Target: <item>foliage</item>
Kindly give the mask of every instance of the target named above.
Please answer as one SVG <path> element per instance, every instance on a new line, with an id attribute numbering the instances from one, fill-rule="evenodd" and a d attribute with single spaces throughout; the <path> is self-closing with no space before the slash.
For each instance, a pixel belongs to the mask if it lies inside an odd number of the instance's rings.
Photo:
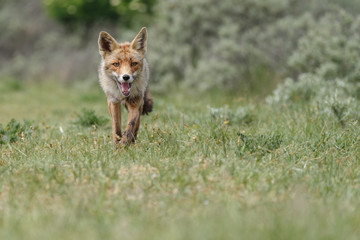
<path id="1" fill-rule="evenodd" d="M 258 152 L 263 155 L 279 148 L 283 140 L 282 141 L 282 136 L 278 134 L 271 134 L 267 135 L 261 134 L 257 136 L 248 136 L 244 134 L 240 133 L 238 133 L 239 139 L 239 143 L 237 147 L 237 152 L 240 156 L 247 152 L 253 153 Z"/>
<path id="2" fill-rule="evenodd" d="M 333 94 L 332 94 L 326 98 L 323 104 L 324 106 L 324 112 L 330 113 L 330 112 L 334 114 L 338 121 L 343 127 L 348 119 L 354 119 L 359 120 L 360 118 L 359 109 L 357 101 L 353 98 L 345 95 L 341 95 L 337 89 L 335 89 Z"/>
<path id="3" fill-rule="evenodd" d="M 150 32 L 156 36 L 156 41 L 150 42 L 150 61 L 155 67 L 152 73 L 155 81 L 160 81 L 159 87 L 166 89 L 176 82 L 180 82 L 189 89 L 206 90 L 210 88 L 221 89 L 240 89 L 248 85 L 255 87 L 259 85 L 266 88 L 284 76 L 293 76 L 294 72 L 287 67 L 288 58 L 298 49 L 299 40 L 313 32 L 315 34 L 327 22 L 326 18 L 337 18 L 330 16 L 343 7 L 350 8 L 348 4 L 343 2 L 326 0 L 312 1 L 290 0 L 255 1 L 245 0 L 241 1 L 231 0 L 222 1 L 220 5 L 216 0 L 196 0 L 184 3 L 180 1 L 162 1 L 158 10 L 163 14 L 158 18 Z M 355 37 L 349 44 L 349 52 L 356 41 Z M 323 23 L 318 24 L 318 19 L 324 17 Z M 336 28 L 336 26 L 326 26 L 327 29 Z M 269 85 L 263 84 L 271 79 Z M 308 52 L 313 50 L 308 48 Z"/>
<path id="4" fill-rule="evenodd" d="M 152 31 L 157 38 L 150 47 L 154 53 L 150 57 L 153 64 L 157 68 L 153 71 L 154 79 L 161 80 L 161 84 L 166 83 L 170 84 L 176 81 L 184 81 L 186 85 L 196 89 L 221 88 L 228 89 L 237 86 L 247 68 L 246 63 L 248 59 L 246 55 L 246 50 L 242 44 L 242 37 L 245 32 L 255 26 L 260 26 L 265 23 L 269 24 L 275 21 L 277 15 L 281 15 L 287 8 L 289 1 L 284 0 L 261 2 L 263 1 L 242 1 L 242 5 L 235 0 L 222 1 L 220 5 L 214 0 L 197 0 L 188 2 L 172 1 L 163 1 L 160 7 L 162 14 Z"/>
<path id="5" fill-rule="evenodd" d="M 313 99 L 314 96 L 320 91 L 326 90 L 320 86 L 323 82 L 320 77 L 308 74 L 307 75 L 303 74 L 305 75 L 301 75 L 297 81 L 292 80 L 294 79 L 289 78 L 284 81 L 284 83 L 280 84 L 267 99 L 267 102 L 271 104 L 289 104 L 299 102 L 307 102 Z"/>
<path id="6" fill-rule="evenodd" d="M 81 23 L 88 25 L 92 24 L 97 21 L 106 20 L 116 22 L 120 22 L 124 25 L 130 25 L 133 20 L 141 13 L 146 14 L 151 14 L 153 6 L 156 2 L 156 0 L 98 0 L 94 1 L 90 0 L 79 0 L 75 1 L 69 0 L 43 0 L 45 8 L 49 15 L 55 19 L 67 24 Z"/>
<path id="7" fill-rule="evenodd" d="M 55 22 L 48 19 L 44 13 L 40 1 L 28 0 L 21 0 L 17 1 L 5 1 L 4 7 L 0 8 L 0 30 L 2 33 L 0 36 L 0 75 L 7 79 L 18 79 L 21 83 L 29 81 L 40 82 L 55 80 L 64 83 L 71 83 L 85 79 L 90 80 L 95 80 L 97 76 L 94 72 L 98 64 L 97 48 L 96 40 L 92 39 L 84 39 L 81 31 L 70 33 L 67 32 Z M 22 9 L 22 13 L 18 14 L 19 9 Z M 88 44 L 91 40 L 96 43 Z M 32 18 L 32 22 L 27 20 Z"/>
<path id="8" fill-rule="evenodd" d="M 237 107 L 237 108 L 233 110 L 228 107 L 230 106 L 225 106 L 220 108 L 216 108 L 208 107 L 208 108 L 210 112 L 211 116 L 216 123 L 237 124 L 250 124 L 254 119 L 254 106 L 252 105 L 246 105 L 248 106 L 241 107 Z"/>
<path id="9" fill-rule="evenodd" d="M 220 2 L 213 0 L 175 1 L 159 0 L 155 6 L 155 1 L 89 1 L 85 0 L 73 1 L 43 0 L 44 6 L 38 1 L 5 1 L 0 11 L 0 29 L 2 33 L 0 37 L 0 75 L 25 81 L 46 81 L 50 78 L 60 82 L 71 83 L 81 80 L 96 81 L 94 71 L 97 67 L 99 59 L 96 41 L 99 31 L 105 30 L 116 36 L 119 41 L 131 40 L 138 30 L 138 25 L 145 24 L 149 30 L 148 60 L 151 66 L 151 88 L 160 92 L 166 92 L 175 86 L 194 91 L 205 91 L 211 88 L 215 89 L 246 92 L 248 89 L 266 93 L 270 92 L 275 84 L 287 77 L 296 78 L 297 74 L 305 73 L 313 67 L 318 71 L 339 71 L 338 76 L 350 71 L 355 74 L 352 78 L 356 79 L 356 60 L 358 52 L 356 31 L 358 22 L 354 16 L 360 8 L 360 4 L 352 1 L 326 0 L 311 1 L 289 0 L 256 1 L 250 0 L 226 0 Z M 66 27 L 73 24 L 83 26 L 67 31 L 55 21 L 50 21 L 43 11 L 43 7 L 48 11 L 55 11 L 58 17 L 66 21 Z M 329 33 L 335 34 L 330 38 L 332 42 L 318 59 L 311 56 L 323 48 L 322 43 Z M 144 3 L 150 12 L 143 22 L 137 11 L 130 9 L 136 6 L 141 8 Z M 120 19 L 109 22 L 104 19 L 92 24 L 95 18 L 113 18 L 115 13 Z M 330 52 L 332 48 L 337 49 L 343 43 L 345 55 L 341 56 L 341 51 Z M 322 59 L 327 57 L 333 60 L 324 63 Z M 16 13 L 20 7 L 24 10 L 20 15 Z M 308 57 L 313 58 L 312 62 L 307 62 Z M 117 6 L 123 11 L 120 15 Z M 123 25 L 132 26 L 132 30 Z M 64 39 L 60 45 L 58 39 Z M 112 4 L 116 7 L 105 7 Z"/>
<path id="10" fill-rule="evenodd" d="M 265 100 L 272 105 L 280 107 L 281 106 L 286 105 L 291 107 L 298 104 L 306 104 L 319 109 L 320 113 L 327 117 L 337 119 L 341 125 L 344 125 L 346 121 L 356 120 L 360 120 L 360 114 L 358 94 L 360 90 L 360 84 L 358 83 L 349 82 L 348 80 L 340 79 L 329 81 L 322 77 L 315 74 L 303 74 L 299 76 L 298 80 L 288 79 L 282 84 L 277 87 L 272 94 Z"/>
<path id="11" fill-rule="evenodd" d="M 342 10 L 338 10 L 327 14 L 318 21 L 299 41 L 297 49 L 293 52 L 288 61 L 291 69 L 295 74 L 304 73 L 317 73 L 326 79 L 345 78 L 351 80 L 360 80 L 360 64 L 360 17 L 356 18 Z"/>
<path id="12" fill-rule="evenodd" d="M 85 127 L 89 127 L 94 126 L 98 127 L 103 125 L 108 122 L 108 119 L 104 117 L 96 115 L 94 110 L 83 108 L 81 114 L 78 114 L 78 118 L 75 122 L 75 124 L 78 124 Z"/>
<path id="13" fill-rule="evenodd" d="M 7 124 L 5 128 L 0 123 L 0 144 L 13 143 L 21 139 L 25 139 L 32 136 L 34 132 L 34 127 L 33 127 L 31 122 L 25 119 L 23 123 L 21 123 L 14 119 L 11 119 Z"/>
<path id="14" fill-rule="evenodd" d="M 291 106 L 295 103 L 306 103 L 319 109 L 325 116 L 334 118 L 342 125 L 351 120 L 359 120 L 360 86 L 359 76 L 360 49 L 358 43 L 360 39 L 359 29 L 360 23 L 360 18 L 355 18 L 342 10 L 323 16 L 299 41 L 298 47 L 289 58 L 288 62 L 292 71 L 295 76 L 295 80 L 289 78 L 275 89 L 272 95 L 267 98 L 268 102 L 274 105 L 281 105 L 286 104 Z"/>

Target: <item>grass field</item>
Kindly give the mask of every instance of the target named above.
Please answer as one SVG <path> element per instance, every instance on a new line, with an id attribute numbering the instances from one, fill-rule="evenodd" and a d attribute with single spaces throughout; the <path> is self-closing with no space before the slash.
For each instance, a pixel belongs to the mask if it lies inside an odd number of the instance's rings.
<path id="1" fill-rule="evenodd" d="M 4 129 L 12 118 L 22 123 L 25 118 L 31 120 L 31 126 L 25 125 L 16 133 L 14 143 L 0 143 L 0 239 L 275 239 L 360 239 L 360 130 L 358 122 L 348 122 L 343 128 L 335 119 L 324 119 L 317 110 L 305 105 L 289 108 L 285 106 L 272 107 L 259 100 L 237 96 L 207 95 L 191 96 L 178 93 L 166 96 L 155 96 L 155 108 L 152 114 L 142 119 L 138 142 L 128 148 L 114 150 L 111 140 L 111 125 L 108 120 L 103 126 L 82 126 L 76 123 L 83 114 L 82 109 L 94 110 L 97 117 L 108 118 L 106 99 L 97 84 L 76 84 L 71 87 L 60 87 L 56 84 L 32 85 L 12 84 L 3 81 L 0 85 L 0 122 Z M 27 133 L 17 134 L 26 128 Z M 123 121 L 127 114 L 123 110 Z"/>

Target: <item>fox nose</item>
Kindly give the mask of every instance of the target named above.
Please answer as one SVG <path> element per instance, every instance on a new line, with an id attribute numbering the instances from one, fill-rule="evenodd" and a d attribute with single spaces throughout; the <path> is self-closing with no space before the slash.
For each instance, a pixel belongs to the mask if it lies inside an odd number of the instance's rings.
<path id="1" fill-rule="evenodd" d="M 122 77 L 122 78 L 124 81 L 128 81 L 130 78 L 131 77 L 127 74 L 124 74 Z"/>

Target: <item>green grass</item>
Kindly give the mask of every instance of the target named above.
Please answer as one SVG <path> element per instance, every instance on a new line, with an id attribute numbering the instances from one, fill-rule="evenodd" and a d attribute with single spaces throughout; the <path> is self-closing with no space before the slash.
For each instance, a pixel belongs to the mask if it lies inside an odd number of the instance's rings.
<path id="1" fill-rule="evenodd" d="M 359 123 L 349 122 L 343 127 L 334 119 L 325 119 L 315 110 L 304 104 L 292 109 L 285 107 L 273 108 L 260 101 L 255 102 L 236 96 L 225 97 L 218 95 L 185 96 L 179 93 L 166 96 L 155 96 L 155 108 L 152 114 L 142 119 L 138 142 L 127 148 L 114 150 L 111 140 L 111 125 L 109 121 L 103 126 L 84 126 L 76 123 L 84 108 L 93 110 L 92 116 L 108 119 L 106 99 L 98 86 L 82 85 L 65 88 L 51 84 L 39 86 L 26 85 L 10 89 L 0 85 L 0 122 L 4 128 L 13 117 L 20 122 L 28 118 L 33 125 L 31 134 L 18 137 L 16 142 L 0 144 L 0 239 L 275 239 L 357 239 L 360 235 L 360 134 Z M 123 110 L 123 121 L 127 116 Z"/>

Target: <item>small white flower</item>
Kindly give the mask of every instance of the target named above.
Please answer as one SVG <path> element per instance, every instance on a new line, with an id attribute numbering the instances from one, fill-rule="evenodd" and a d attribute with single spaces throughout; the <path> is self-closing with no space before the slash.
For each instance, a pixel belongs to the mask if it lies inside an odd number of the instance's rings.
<path id="1" fill-rule="evenodd" d="M 59 128 L 59 129 L 62 134 L 64 134 L 64 131 L 61 125 Z"/>

